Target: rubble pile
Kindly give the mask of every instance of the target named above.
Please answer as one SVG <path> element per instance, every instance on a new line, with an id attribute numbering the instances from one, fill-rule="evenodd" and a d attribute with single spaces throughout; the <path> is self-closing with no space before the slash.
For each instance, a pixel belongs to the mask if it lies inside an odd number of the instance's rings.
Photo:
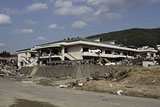
<path id="1" fill-rule="evenodd" d="M 149 68 L 141 67 L 136 67 L 131 69 L 119 71 L 114 71 L 107 73 L 104 74 L 104 78 L 100 77 L 100 79 L 96 78 L 96 79 L 85 82 L 83 87 L 77 88 L 79 89 L 88 91 L 105 92 L 113 94 L 122 95 L 134 96 L 139 97 L 144 97 L 160 99 L 160 66 L 157 66 L 153 67 L 147 67 Z"/>
<path id="2" fill-rule="evenodd" d="M 118 82 L 119 81 L 127 77 L 128 77 L 129 72 L 133 71 L 130 69 L 126 70 L 118 71 L 113 71 L 111 72 L 105 73 L 104 77 L 106 80 L 110 80 Z"/>
<path id="3" fill-rule="evenodd" d="M 13 60 L 8 61 L 2 60 L 1 59 L 0 68 L 0 76 L 3 77 L 10 76 L 14 76 L 18 75 L 18 69 L 16 68 L 18 68 L 15 61 Z"/>
<path id="4" fill-rule="evenodd" d="M 138 66 L 134 67 L 130 67 L 125 69 L 113 69 L 109 72 L 103 74 L 101 71 L 92 72 L 89 77 L 79 78 L 80 79 L 75 79 L 71 77 L 45 77 L 38 77 L 34 76 L 33 78 L 27 78 L 27 75 L 25 79 L 23 78 L 19 79 L 19 81 L 17 80 L 18 82 L 27 83 L 34 83 L 45 86 L 48 86 L 60 88 L 66 88 L 82 90 L 91 91 L 102 92 L 120 95 L 136 96 L 141 97 L 155 98 L 159 99 L 160 97 L 160 66 L 143 67 L 139 67 Z M 9 75 L 17 75 L 19 74 L 15 71 L 11 69 L 5 69 L 1 70 L 0 74 L 4 74 L 4 76 Z"/>
<path id="5" fill-rule="evenodd" d="M 6 68 L 8 69 L 4 68 L 6 69 L 0 69 L 0 76 L 4 77 L 7 76 L 14 76 L 18 75 L 17 71 L 16 70 L 11 68 Z"/>

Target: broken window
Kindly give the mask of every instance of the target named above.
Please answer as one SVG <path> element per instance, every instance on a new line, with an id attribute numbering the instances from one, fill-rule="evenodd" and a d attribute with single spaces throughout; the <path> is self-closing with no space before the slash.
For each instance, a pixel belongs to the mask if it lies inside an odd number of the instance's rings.
<path id="1" fill-rule="evenodd" d="M 105 54 L 111 54 L 113 52 L 110 50 L 105 50 Z"/>
<path id="2" fill-rule="evenodd" d="M 114 55 L 120 55 L 120 52 L 118 51 L 114 51 Z"/>
<path id="3" fill-rule="evenodd" d="M 66 49 L 65 47 L 65 53 L 69 52 L 68 51 L 67 47 Z"/>
<path id="4" fill-rule="evenodd" d="M 85 47 L 83 47 L 83 52 L 88 52 L 89 50 L 89 48 Z"/>

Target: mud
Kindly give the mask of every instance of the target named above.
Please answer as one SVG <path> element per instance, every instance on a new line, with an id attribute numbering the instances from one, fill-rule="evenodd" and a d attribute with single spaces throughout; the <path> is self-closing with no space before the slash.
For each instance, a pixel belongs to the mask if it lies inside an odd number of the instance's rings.
<path id="1" fill-rule="evenodd" d="M 24 99 L 16 99 L 15 104 L 10 105 L 9 107 L 57 107 L 59 106 L 52 105 L 49 103 L 44 102 L 32 101 Z"/>

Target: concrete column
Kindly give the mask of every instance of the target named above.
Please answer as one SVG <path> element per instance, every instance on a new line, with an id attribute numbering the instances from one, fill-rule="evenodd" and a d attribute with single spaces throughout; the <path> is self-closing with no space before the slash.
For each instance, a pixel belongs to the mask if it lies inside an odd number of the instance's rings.
<path id="1" fill-rule="evenodd" d="M 42 62 L 41 60 L 39 65 L 42 66 Z"/>
<path id="2" fill-rule="evenodd" d="M 80 46 L 80 58 L 78 59 L 83 60 L 83 55 L 82 57 L 83 51 L 83 46 Z"/>
<path id="3" fill-rule="evenodd" d="M 114 55 L 114 51 L 112 51 L 111 54 Z"/>
<path id="4" fill-rule="evenodd" d="M 151 53 L 149 51 L 147 54 L 147 58 L 150 58 L 151 57 Z"/>
<path id="5" fill-rule="evenodd" d="M 102 49 L 102 54 L 105 54 L 105 49 Z"/>
<path id="6" fill-rule="evenodd" d="M 80 46 L 80 53 L 83 53 L 83 46 Z"/>
<path id="7" fill-rule="evenodd" d="M 120 55 L 123 55 L 123 52 L 120 52 Z"/>
<path id="8" fill-rule="evenodd" d="M 65 48 L 63 46 L 61 51 L 62 57 L 63 62 L 64 60 L 64 54 Z"/>
<path id="9" fill-rule="evenodd" d="M 153 57 L 156 57 L 156 53 L 153 53 Z"/>
<path id="10" fill-rule="evenodd" d="M 26 55 L 26 59 L 29 60 L 29 52 L 27 52 Z"/>

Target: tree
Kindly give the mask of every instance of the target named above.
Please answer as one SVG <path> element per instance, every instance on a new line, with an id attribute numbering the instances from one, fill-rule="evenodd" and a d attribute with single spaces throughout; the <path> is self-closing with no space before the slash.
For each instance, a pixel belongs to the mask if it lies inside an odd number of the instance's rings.
<path id="1" fill-rule="evenodd" d="M 0 53 L 0 57 L 10 57 L 11 56 L 9 52 L 3 51 L 4 52 Z"/>

